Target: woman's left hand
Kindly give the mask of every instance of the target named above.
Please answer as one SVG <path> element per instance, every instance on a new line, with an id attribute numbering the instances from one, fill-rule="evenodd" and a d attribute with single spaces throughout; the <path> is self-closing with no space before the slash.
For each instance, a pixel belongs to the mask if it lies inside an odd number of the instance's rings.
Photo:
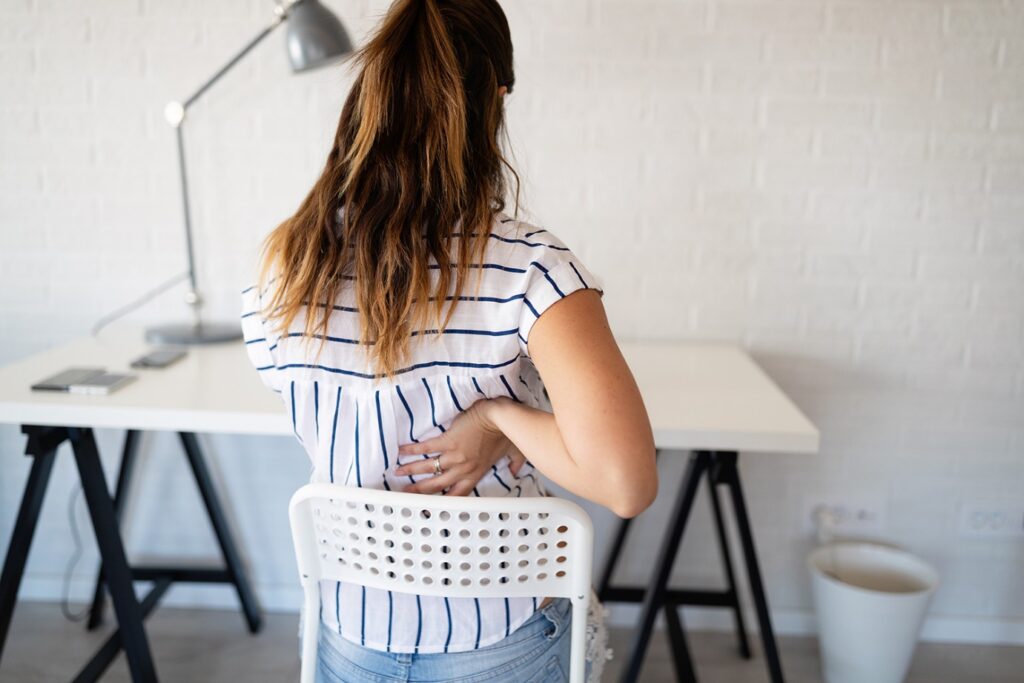
<path id="1" fill-rule="evenodd" d="M 476 402 L 468 409 L 456 417 L 447 431 L 435 438 L 400 446 L 398 456 L 438 454 L 433 457 L 407 463 L 395 468 L 394 475 L 434 474 L 434 458 L 440 458 L 442 474 L 422 479 L 403 488 L 404 492 L 431 494 L 443 491 L 448 495 L 468 495 L 494 464 L 507 455 L 511 461 L 509 469 L 515 476 L 526 459 L 504 434 L 486 419 L 483 408 L 486 401 L 502 399 L 485 399 Z"/>

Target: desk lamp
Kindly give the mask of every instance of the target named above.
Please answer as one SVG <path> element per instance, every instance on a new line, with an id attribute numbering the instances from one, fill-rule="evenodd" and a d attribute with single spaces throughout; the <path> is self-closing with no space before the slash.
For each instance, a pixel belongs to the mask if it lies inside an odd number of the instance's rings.
<path id="1" fill-rule="evenodd" d="M 192 323 L 162 325 L 146 329 L 146 338 L 150 343 L 175 345 L 216 343 L 237 339 L 242 336 L 239 323 L 212 323 L 203 321 L 201 315 L 202 298 L 198 292 L 184 151 L 183 126 L 188 109 L 217 81 L 279 25 L 288 20 L 286 45 L 292 73 L 299 73 L 332 64 L 353 51 L 352 43 L 340 20 L 317 0 L 281 0 L 275 8 L 273 21 L 245 46 L 208 80 L 183 102 L 172 102 L 165 108 L 165 117 L 176 132 L 184 217 L 185 240 L 187 253 L 189 289 L 185 299 L 192 311 Z"/>

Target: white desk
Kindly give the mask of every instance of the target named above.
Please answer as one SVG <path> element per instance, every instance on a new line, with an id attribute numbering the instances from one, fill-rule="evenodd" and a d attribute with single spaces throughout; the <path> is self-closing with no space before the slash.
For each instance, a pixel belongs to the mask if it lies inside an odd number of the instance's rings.
<path id="1" fill-rule="evenodd" d="M 129 337 L 85 338 L 0 368 L 0 423 L 223 433 L 291 435 L 291 429 L 278 397 L 264 387 L 249 362 L 241 343 L 192 349 L 185 359 L 164 370 L 129 370 L 128 363 L 147 349 L 139 334 Z M 744 351 L 728 344 L 630 343 L 620 345 L 642 392 L 659 448 L 667 449 L 760 452 L 814 453 L 818 447 L 818 431 Z M 31 383 L 73 365 L 95 365 L 139 374 L 139 380 L 108 396 L 84 396 L 30 391 Z"/>
<path id="2" fill-rule="evenodd" d="M 242 343 L 192 348 L 185 360 L 162 370 L 132 370 L 140 379 L 109 396 L 80 396 L 30 391 L 31 384 L 70 366 L 102 366 L 112 370 L 127 370 L 131 360 L 145 352 L 141 331 L 120 329 L 47 351 L 0 369 L 0 422 L 30 426 L 29 450 L 35 461 L 4 569 L 4 588 L 0 595 L 0 655 L 56 444 L 71 439 L 87 495 L 129 661 L 139 680 L 156 680 L 141 620 L 160 597 L 140 603 L 124 587 L 148 571 L 127 567 L 116 521 L 121 495 L 109 496 L 103 480 L 90 429 L 98 427 L 129 429 L 118 492 L 127 481 L 126 465 L 134 455 L 130 435 L 141 430 L 179 431 L 193 467 L 203 468 L 194 432 L 292 435 L 279 398 L 263 386 L 248 360 Z M 749 572 L 761 623 L 774 680 L 782 680 L 735 463 L 737 453 L 816 452 L 818 431 L 743 351 L 729 344 L 627 343 L 621 346 L 638 382 L 660 450 L 694 451 L 651 586 L 647 589 L 611 587 L 610 578 L 629 525 L 621 525 L 601 586 L 604 599 L 644 602 L 645 610 L 633 657 L 638 668 L 657 611 L 665 608 L 674 639 L 686 650 L 681 631 L 673 627 L 674 606 L 696 602 L 733 608 L 737 616 L 742 650 L 746 646 L 729 556 L 725 554 L 730 590 L 720 595 L 707 592 L 669 590 L 666 583 L 698 483 L 705 475 L 713 491 L 718 483 L 729 487 L 736 509 Z M 173 580 L 225 580 L 236 584 L 245 606 L 247 588 L 225 524 L 215 499 L 208 508 L 218 534 L 228 536 L 223 546 L 229 567 L 219 574 L 212 570 Z M 728 548 L 715 494 L 716 516 L 724 554 Z M 216 494 L 205 488 L 201 471 L 194 472 L 204 496 Z M 107 647 L 116 654 L 119 641 Z"/>
<path id="3" fill-rule="evenodd" d="M 98 338 L 85 338 L 35 355 L 0 369 L 0 423 L 50 426 L 135 429 L 139 430 L 291 435 L 291 429 L 279 397 L 264 386 L 247 358 L 242 342 L 193 348 L 184 359 L 167 368 L 142 370 L 129 368 L 129 363 L 148 349 L 139 330 L 132 329 L 124 336 L 108 333 Z M 31 384 L 71 366 L 95 366 L 138 375 L 138 380 L 106 397 L 32 391 Z"/>
<path id="4" fill-rule="evenodd" d="M 746 353 L 737 346 L 726 344 L 634 343 L 620 345 L 641 391 L 652 425 L 657 446 L 662 449 L 802 453 L 816 453 L 819 445 L 818 430 Z"/>

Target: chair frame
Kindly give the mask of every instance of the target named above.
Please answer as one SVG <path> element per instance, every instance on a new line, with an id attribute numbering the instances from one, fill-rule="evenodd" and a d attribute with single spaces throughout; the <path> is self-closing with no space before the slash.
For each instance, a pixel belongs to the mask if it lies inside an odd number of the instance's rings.
<path id="1" fill-rule="evenodd" d="M 320 483 L 305 485 L 291 497 L 289 514 L 304 601 L 301 683 L 314 683 L 319 633 L 320 580 L 335 580 L 404 593 L 448 597 L 569 597 L 572 603 L 570 682 L 583 683 L 585 674 L 586 626 L 591 594 L 593 527 L 587 512 L 573 502 L 555 497 L 464 497 L 416 494 Z"/>

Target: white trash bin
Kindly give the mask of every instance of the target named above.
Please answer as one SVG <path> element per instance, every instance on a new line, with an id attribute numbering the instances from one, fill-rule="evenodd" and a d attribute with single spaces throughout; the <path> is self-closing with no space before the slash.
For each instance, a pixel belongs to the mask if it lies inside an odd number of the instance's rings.
<path id="1" fill-rule="evenodd" d="M 812 576 L 813 594 L 817 615 L 823 672 L 826 683 L 902 683 L 909 667 L 929 602 L 938 584 L 938 574 L 933 567 L 908 552 L 888 546 L 859 542 L 827 544 L 815 549 L 808 558 Z"/>

